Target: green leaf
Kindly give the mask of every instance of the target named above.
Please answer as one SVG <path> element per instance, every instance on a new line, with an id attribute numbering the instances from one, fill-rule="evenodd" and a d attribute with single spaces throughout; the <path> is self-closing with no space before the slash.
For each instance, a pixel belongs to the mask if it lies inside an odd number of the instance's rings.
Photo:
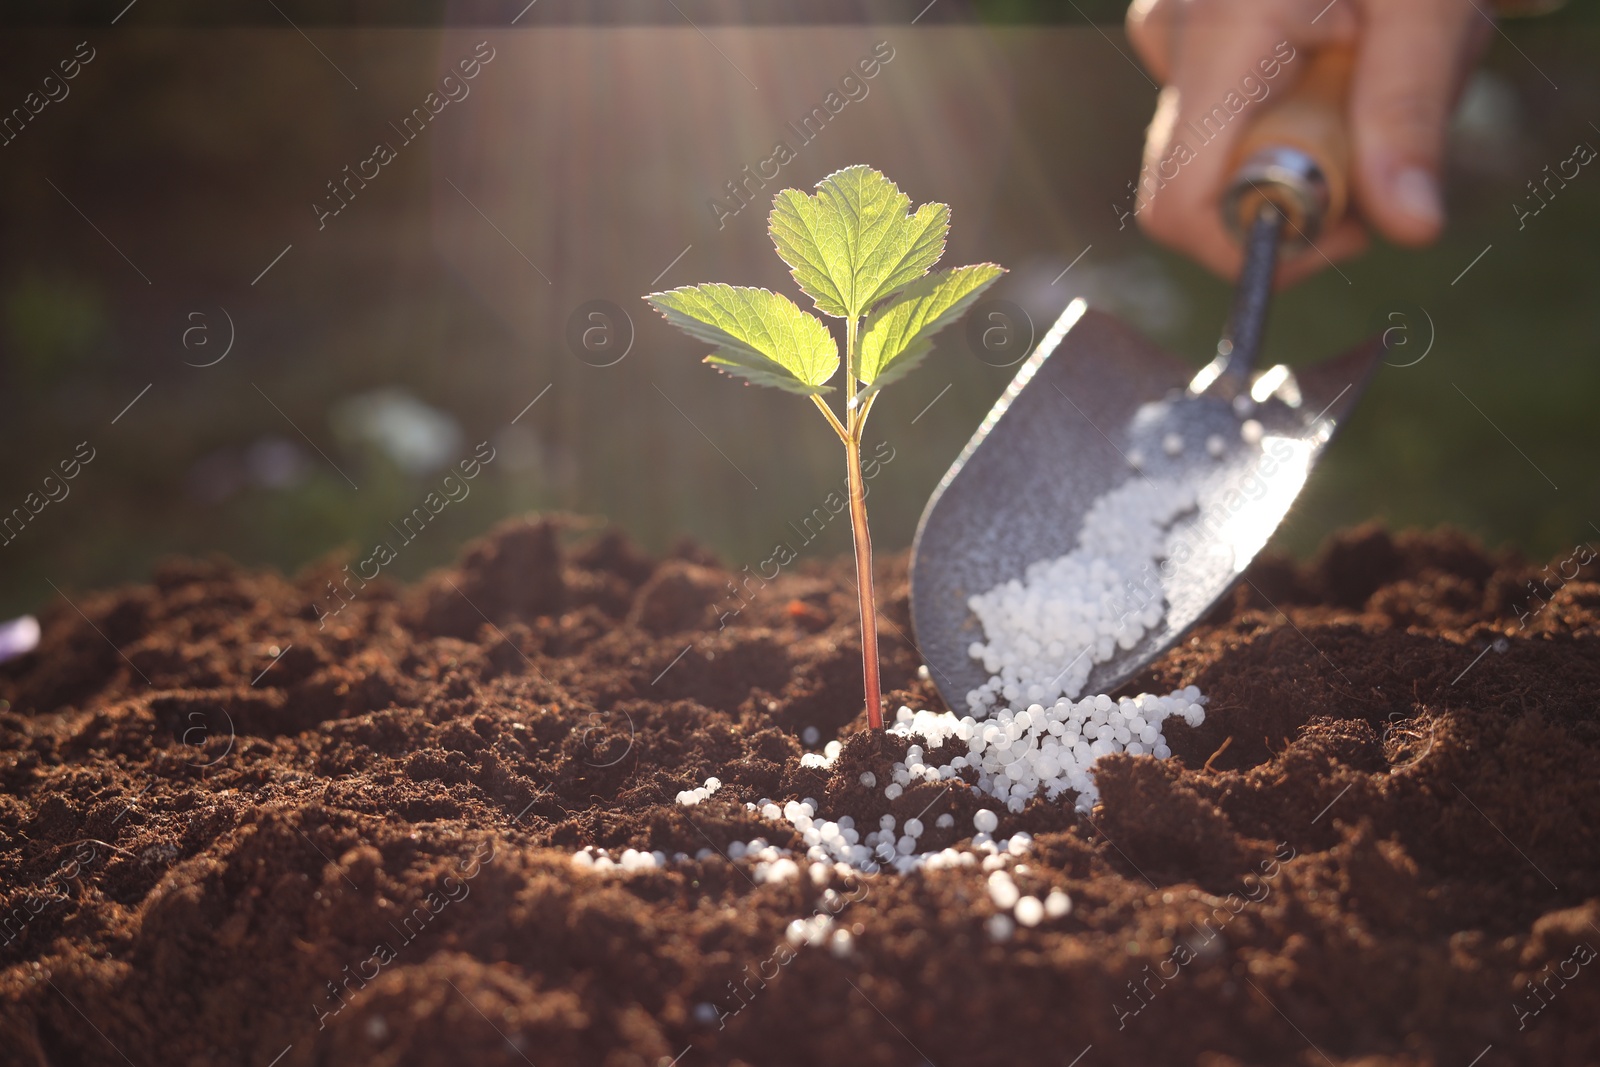
<path id="1" fill-rule="evenodd" d="M 792 300 L 764 289 L 709 283 L 650 294 L 645 297 L 671 324 L 718 349 L 704 360 L 719 369 L 752 382 L 807 395 L 826 393 L 825 383 L 832 378 L 840 363 L 837 343 L 822 321 L 798 307 Z"/>
<path id="2" fill-rule="evenodd" d="M 938 272 L 913 283 L 892 300 L 875 309 L 866 320 L 859 339 L 859 365 L 856 376 L 873 391 L 906 375 L 931 348 L 931 335 L 961 316 L 986 288 L 1005 272 L 1000 266 L 985 263 Z"/>
<path id="3" fill-rule="evenodd" d="M 835 317 L 858 318 L 867 308 L 925 274 L 942 255 L 949 226 L 949 207 L 936 203 L 925 204 L 909 214 L 910 200 L 893 182 L 871 167 L 857 165 L 835 172 L 818 183 L 815 196 L 790 188 L 778 193 L 769 220 L 769 232 L 781 258 L 792 267 L 792 276 L 821 312 Z"/>

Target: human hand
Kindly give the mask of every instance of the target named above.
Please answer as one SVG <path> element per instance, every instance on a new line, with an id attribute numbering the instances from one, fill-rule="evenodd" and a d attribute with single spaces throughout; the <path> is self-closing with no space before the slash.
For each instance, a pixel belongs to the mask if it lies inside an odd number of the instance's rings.
<path id="1" fill-rule="evenodd" d="M 1224 226 L 1218 207 L 1231 178 L 1239 139 L 1251 122 L 1298 79 L 1316 50 L 1336 45 L 1352 46 L 1356 56 L 1346 110 L 1352 160 L 1352 211 L 1316 239 L 1316 250 L 1285 261 L 1279 268 L 1279 281 L 1288 284 L 1367 247 L 1369 226 L 1397 244 L 1420 247 L 1436 239 L 1445 223 L 1439 175 L 1447 123 L 1464 82 L 1492 33 L 1492 23 L 1475 0 L 1165 0 L 1134 0 L 1127 14 L 1128 35 L 1148 69 L 1164 84 L 1147 137 L 1136 203 L 1136 219 L 1152 237 L 1191 256 L 1223 277 L 1235 277 L 1241 264 L 1241 248 Z M 1219 129 L 1201 123 L 1230 97 L 1238 111 Z M 1211 139 L 1200 142 L 1195 131 L 1204 129 Z"/>

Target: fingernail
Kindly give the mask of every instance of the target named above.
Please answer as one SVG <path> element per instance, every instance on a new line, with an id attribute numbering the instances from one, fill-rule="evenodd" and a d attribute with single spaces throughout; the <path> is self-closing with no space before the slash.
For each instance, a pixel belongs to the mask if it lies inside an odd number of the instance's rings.
<path id="1" fill-rule="evenodd" d="M 1437 226 L 1443 222 L 1443 209 L 1437 184 L 1432 174 L 1424 168 L 1412 166 L 1402 169 L 1393 180 L 1392 191 L 1397 207 L 1404 213 L 1418 222 L 1431 226 Z"/>

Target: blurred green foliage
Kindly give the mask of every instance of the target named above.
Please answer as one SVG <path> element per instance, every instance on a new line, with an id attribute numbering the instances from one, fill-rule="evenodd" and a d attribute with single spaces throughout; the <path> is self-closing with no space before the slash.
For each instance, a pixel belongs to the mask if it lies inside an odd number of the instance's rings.
<path id="1" fill-rule="evenodd" d="M 4 321 L 8 349 L 13 355 L 12 367 L 22 387 L 41 388 L 54 384 L 68 374 L 85 372 L 94 357 L 101 354 L 99 347 L 107 330 L 106 310 L 98 293 L 87 281 L 69 277 L 49 277 L 28 269 L 9 287 L 4 296 Z"/>

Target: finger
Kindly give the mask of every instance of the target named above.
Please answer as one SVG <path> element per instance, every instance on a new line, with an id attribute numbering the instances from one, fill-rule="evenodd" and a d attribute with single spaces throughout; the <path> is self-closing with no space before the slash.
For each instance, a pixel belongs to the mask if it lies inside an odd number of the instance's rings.
<path id="1" fill-rule="evenodd" d="M 1430 1 L 1405 5 L 1383 0 L 1364 7 L 1366 23 L 1358 50 L 1349 106 L 1355 162 L 1355 191 L 1363 216 L 1388 238 L 1405 246 L 1427 244 L 1437 237 L 1444 223 L 1444 207 L 1440 187 L 1440 171 L 1447 124 L 1464 76 L 1469 69 L 1482 31 L 1471 20 L 1484 21 L 1471 5 Z"/>
<path id="2" fill-rule="evenodd" d="M 1161 83 L 1169 79 L 1171 43 L 1180 0 L 1135 0 L 1129 7 L 1126 18 L 1126 31 L 1130 41 L 1148 71 Z"/>
<path id="3" fill-rule="evenodd" d="M 1226 278 L 1238 272 L 1240 249 L 1219 218 L 1219 203 L 1235 169 L 1234 151 L 1246 126 L 1277 95 L 1287 92 L 1314 45 L 1350 37 L 1356 28 L 1351 4 L 1339 4 L 1315 25 L 1316 7 L 1298 0 L 1193 0 L 1185 9 L 1172 62 L 1172 79 L 1162 96 L 1148 135 L 1140 184 L 1139 221 L 1151 236 L 1186 253 Z"/>

